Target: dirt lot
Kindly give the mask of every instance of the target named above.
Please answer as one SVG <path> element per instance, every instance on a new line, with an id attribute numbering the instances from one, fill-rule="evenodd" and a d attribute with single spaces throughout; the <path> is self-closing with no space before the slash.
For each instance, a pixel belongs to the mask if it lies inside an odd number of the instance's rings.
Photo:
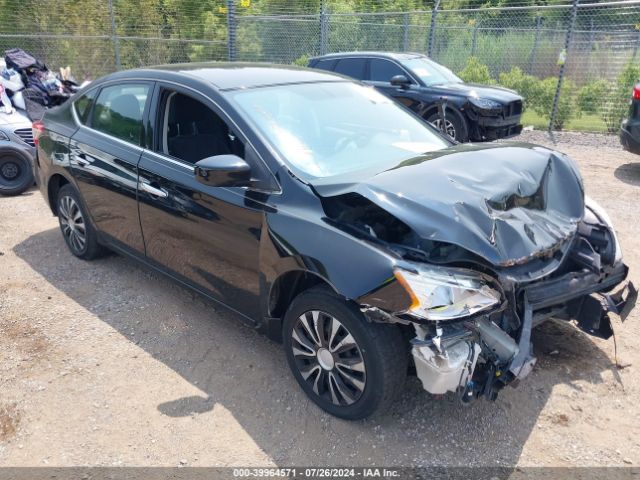
<path id="1" fill-rule="evenodd" d="M 236 321 L 233 315 L 129 260 L 115 255 L 90 263 L 74 259 L 64 245 L 57 224 L 36 190 L 15 198 L 0 198 L 0 466 L 84 465 L 192 465 L 196 466 L 379 465 L 413 466 L 430 465 L 638 465 L 640 461 L 640 354 L 638 343 L 640 308 L 622 325 L 616 323 L 619 369 L 614 364 L 614 343 L 588 337 L 567 324 L 550 322 L 533 333 L 539 362 L 533 374 L 516 389 L 505 389 L 496 403 L 480 402 L 466 409 L 447 398 L 434 400 L 413 378 L 390 414 L 377 420 L 349 423 L 326 415 L 307 400 L 290 374 L 280 347 Z M 566 133 L 558 138 L 556 148 L 573 156 L 581 167 L 588 193 L 607 209 L 617 227 L 632 278 L 640 285 L 640 158 L 622 151 L 615 138 Z M 529 132 L 522 137 L 538 143 L 551 144 L 545 134 Z"/>

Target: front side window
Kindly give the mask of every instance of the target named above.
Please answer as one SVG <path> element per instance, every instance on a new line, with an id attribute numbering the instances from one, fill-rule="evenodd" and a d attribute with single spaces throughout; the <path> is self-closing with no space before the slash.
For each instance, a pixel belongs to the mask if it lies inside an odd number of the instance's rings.
<path id="1" fill-rule="evenodd" d="M 175 91 L 164 90 L 162 97 L 164 101 L 161 107 L 161 141 L 160 149 L 162 153 L 192 164 L 211 156 L 231 154 L 244 158 L 244 146 L 240 139 L 234 134 L 226 123 L 210 108 L 199 100 Z"/>
<path id="2" fill-rule="evenodd" d="M 373 88 L 350 82 L 327 82 L 320 83 L 267 87 L 235 91 L 228 94 L 246 118 L 273 146 L 296 174 L 307 179 L 333 176 L 364 169 L 386 170 L 420 154 L 445 148 L 450 145 L 434 129 Z"/>
<path id="3" fill-rule="evenodd" d="M 89 114 L 91 110 L 91 107 L 95 99 L 98 89 L 93 89 L 74 101 L 73 107 L 80 122 L 86 125 L 88 121 Z"/>
<path id="4" fill-rule="evenodd" d="M 390 61 L 381 59 L 373 58 L 370 62 L 370 81 L 390 82 L 392 77 L 399 75 L 407 76 L 401 67 Z"/>
<path id="5" fill-rule="evenodd" d="M 141 147 L 142 143 L 143 124 L 142 118 L 150 87 L 146 84 L 130 84 L 125 84 L 106 87 L 101 90 L 93 110 L 91 127 L 97 130 Z"/>

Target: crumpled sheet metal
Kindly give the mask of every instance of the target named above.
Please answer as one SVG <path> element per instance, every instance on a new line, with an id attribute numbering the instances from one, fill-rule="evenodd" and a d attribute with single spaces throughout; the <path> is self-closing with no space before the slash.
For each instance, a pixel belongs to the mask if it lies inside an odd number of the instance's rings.
<path id="1" fill-rule="evenodd" d="M 408 160 L 393 168 L 357 182 L 327 184 L 315 186 L 321 195 L 328 195 L 355 192 L 367 198 L 404 222 L 423 238 L 454 244 L 476 254 L 492 264 L 504 267 L 526 262 L 534 257 L 556 249 L 575 234 L 578 222 L 584 214 L 584 193 L 581 179 L 573 162 L 563 155 L 541 147 L 516 143 L 496 146 L 461 145 Z"/>

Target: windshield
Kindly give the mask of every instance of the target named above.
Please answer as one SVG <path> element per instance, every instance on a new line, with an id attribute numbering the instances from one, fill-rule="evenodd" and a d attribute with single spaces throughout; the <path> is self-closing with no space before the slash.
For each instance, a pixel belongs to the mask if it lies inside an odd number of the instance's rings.
<path id="1" fill-rule="evenodd" d="M 424 82 L 426 86 L 449 83 L 463 83 L 463 81 L 447 68 L 432 61 L 424 57 L 417 57 L 408 59 L 402 61 L 402 64 L 410 70 Z"/>
<path id="2" fill-rule="evenodd" d="M 235 91 L 228 93 L 248 119 L 271 143 L 296 174 L 303 177 L 327 177 L 375 167 L 382 171 L 419 154 L 444 148 L 450 145 L 430 127 L 372 88 L 349 82 L 329 82 L 268 87 Z"/>

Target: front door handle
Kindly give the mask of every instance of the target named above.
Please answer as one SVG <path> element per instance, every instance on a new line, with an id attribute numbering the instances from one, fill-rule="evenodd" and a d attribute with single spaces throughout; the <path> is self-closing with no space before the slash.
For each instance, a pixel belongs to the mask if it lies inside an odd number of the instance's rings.
<path id="1" fill-rule="evenodd" d="M 168 197 L 168 193 L 165 189 L 154 187 L 147 183 L 139 182 L 139 189 L 146 192 L 155 197 L 164 198 Z"/>
<path id="2" fill-rule="evenodd" d="M 87 159 L 84 153 L 81 153 L 76 155 L 76 161 L 78 165 L 84 167 L 88 166 L 91 162 L 88 160 Z"/>

